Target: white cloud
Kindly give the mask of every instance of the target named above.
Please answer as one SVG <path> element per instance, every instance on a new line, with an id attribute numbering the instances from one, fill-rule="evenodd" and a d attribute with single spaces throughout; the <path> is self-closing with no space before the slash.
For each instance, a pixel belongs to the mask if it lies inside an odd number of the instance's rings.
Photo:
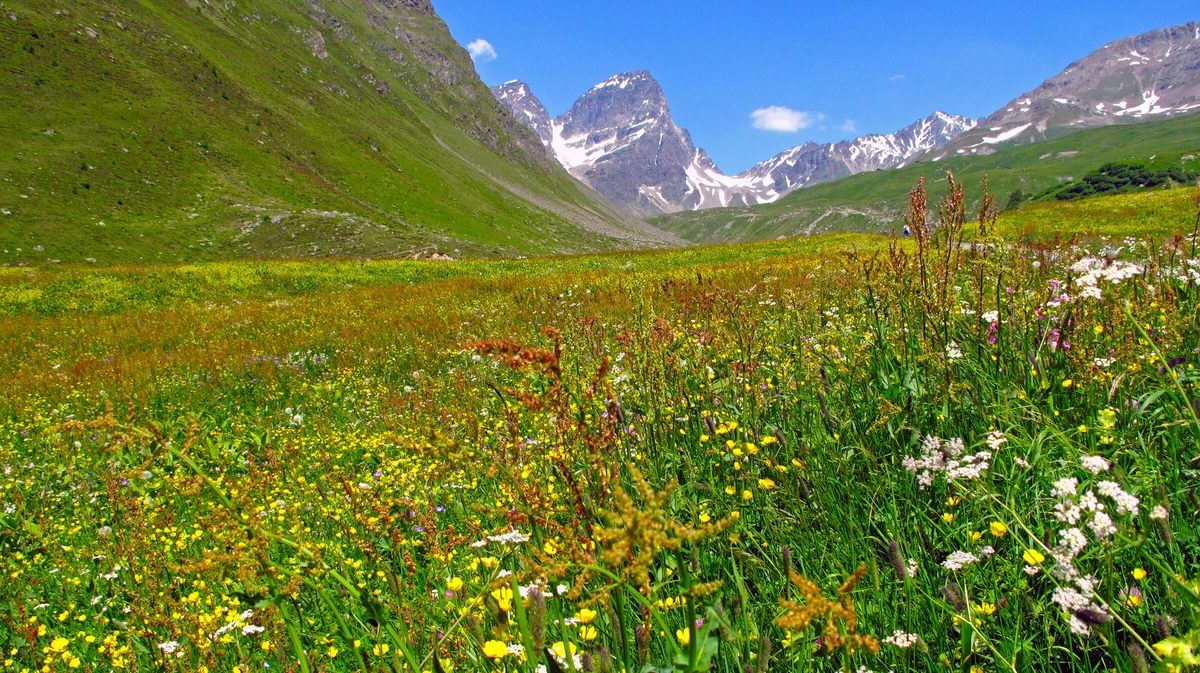
<path id="1" fill-rule="evenodd" d="M 770 106 L 754 110 L 750 116 L 753 121 L 754 128 L 775 132 L 792 133 L 824 120 L 824 114 L 799 111 L 783 106 Z"/>
<path id="2" fill-rule="evenodd" d="M 858 129 L 856 121 L 852 119 L 845 119 L 841 126 L 841 130 L 845 132 L 852 133 L 857 132 Z"/>
<path id="3" fill-rule="evenodd" d="M 901 81 L 906 79 L 906 75 L 902 74 L 892 74 L 888 79 L 889 81 L 894 82 Z"/>
<path id="4" fill-rule="evenodd" d="M 474 61 L 486 63 L 495 60 L 498 55 L 496 50 L 490 42 L 482 38 L 478 38 L 468 44 L 466 48 Z"/>

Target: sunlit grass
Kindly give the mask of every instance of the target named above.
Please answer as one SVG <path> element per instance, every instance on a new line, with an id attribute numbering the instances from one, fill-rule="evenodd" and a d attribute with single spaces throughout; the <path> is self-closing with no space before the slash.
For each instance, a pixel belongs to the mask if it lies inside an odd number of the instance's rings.
<path id="1" fill-rule="evenodd" d="M 981 245 L 954 244 L 954 225 L 893 248 L 876 237 L 841 237 L 639 254 L 494 262 L 242 263 L 144 268 L 7 270 L 0 280 L 0 670 L 614 671 L 785 670 L 1102 671 L 1181 664 L 1198 642 L 1197 360 L 1200 265 L 1189 240 L 1196 211 L 1174 201 L 1181 218 L 1147 226 L 1134 210 L 1120 237 L 1025 243 L 1026 230 L 963 231 Z M 1116 222 L 1127 205 L 1079 203 Z"/>

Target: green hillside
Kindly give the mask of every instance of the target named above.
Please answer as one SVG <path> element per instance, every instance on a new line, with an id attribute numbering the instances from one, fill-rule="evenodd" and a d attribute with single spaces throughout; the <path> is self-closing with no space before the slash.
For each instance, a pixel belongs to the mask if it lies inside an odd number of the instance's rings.
<path id="1" fill-rule="evenodd" d="M 153 262 L 243 257 L 465 255 L 503 255 L 602 249 L 661 240 L 581 187 L 547 157 L 535 138 L 498 108 L 464 52 L 424 0 L 381 2 L 257 0 L 253 3 L 84 0 L 72 3 L 6 0 L 0 3 L 0 262 Z"/>
<path id="2" fill-rule="evenodd" d="M 948 169 L 967 184 L 968 193 L 977 198 L 985 175 L 1002 206 L 1019 190 L 1029 198 L 1059 184 L 1069 183 L 1106 163 L 1137 160 L 1154 170 L 1187 169 L 1195 171 L 1200 165 L 1200 115 L 1194 114 L 1166 121 L 1125 125 L 1086 130 L 1043 142 L 1004 149 L 988 156 L 946 158 L 936 162 L 921 162 L 905 168 L 861 174 L 793 192 L 775 203 L 746 208 L 718 209 L 674 214 L 652 220 L 653 224 L 694 242 L 737 242 L 836 231 L 888 231 L 900 223 L 907 200 L 907 193 L 923 175 L 927 180 L 931 195 L 939 195 Z"/>

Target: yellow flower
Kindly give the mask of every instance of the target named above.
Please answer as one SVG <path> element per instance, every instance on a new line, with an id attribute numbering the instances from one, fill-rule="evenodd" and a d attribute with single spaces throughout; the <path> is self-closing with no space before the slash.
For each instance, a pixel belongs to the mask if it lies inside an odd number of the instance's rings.
<path id="1" fill-rule="evenodd" d="M 595 626 L 586 625 L 580 626 L 579 636 L 582 641 L 593 641 L 598 635 L 598 631 Z"/>
<path id="2" fill-rule="evenodd" d="M 1131 572 L 1131 576 L 1136 580 L 1140 581 L 1146 577 L 1148 573 L 1144 568 L 1138 567 Z"/>
<path id="3" fill-rule="evenodd" d="M 325 654 L 331 659 L 336 657 L 339 652 L 337 647 L 330 645 Z"/>
<path id="4" fill-rule="evenodd" d="M 576 645 L 572 643 L 569 646 L 562 641 L 558 641 L 552 644 L 551 649 L 556 658 L 562 660 L 567 658 L 569 648 L 570 655 L 573 656 L 577 651 Z"/>
<path id="5" fill-rule="evenodd" d="M 390 646 L 386 643 L 381 643 L 375 645 L 372 649 L 373 655 L 379 657 L 387 655 L 390 650 Z"/>
<path id="6" fill-rule="evenodd" d="M 772 480 L 767 478 L 763 478 L 758 480 L 759 487 L 765 490 L 771 490 L 775 488 L 777 484 Z"/>
<path id="7" fill-rule="evenodd" d="M 597 611 L 587 608 L 583 608 L 578 611 L 575 616 L 578 622 L 585 625 L 593 622 L 598 615 Z"/>
<path id="8" fill-rule="evenodd" d="M 1064 389 L 1068 389 L 1072 387 L 1073 385 L 1073 380 L 1071 379 L 1064 379 L 1061 384 Z"/>
<path id="9" fill-rule="evenodd" d="M 50 647 L 53 652 L 58 653 L 64 652 L 71 642 L 67 639 L 62 637 L 56 637 L 51 643 Z"/>
<path id="10" fill-rule="evenodd" d="M 971 542 L 975 542 L 979 541 L 982 537 L 982 533 L 978 531 L 968 531 L 968 537 Z"/>
<path id="11" fill-rule="evenodd" d="M 552 556 L 556 554 L 558 550 L 557 546 L 552 540 L 547 540 L 543 545 L 543 551 L 548 555 Z"/>
<path id="12" fill-rule="evenodd" d="M 506 643 L 498 640 L 488 640 L 483 647 L 483 651 L 486 656 L 491 659 L 499 659 L 508 655 L 508 649 Z"/>
<path id="13" fill-rule="evenodd" d="M 949 512 L 944 512 L 942 516 L 943 521 L 947 523 L 951 523 L 954 519 L 954 515 Z"/>
<path id="14" fill-rule="evenodd" d="M 954 507 L 959 505 L 962 499 L 958 496 L 952 496 L 947 498 L 946 502 L 947 506 Z"/>
<path id="15" fill-rule="evenodd" d="M 982 615 L 987 616 L 993 615 L 996 611 L 996 608 L 995 604 L 985 602 L 981 602 L 976 608 L 976 612 Z"/>
<path id="16" fill-rule="evenodd" d="M 1023 553 L 1023 558 L 1026 563 L 1033 566 L 1037 566 L 1044 562 L 1045 556 L 1038 550 L 1030 548 Z"/>
<path id="17" fill-rule="evenodd" d="M 447 582 L 447 586 L 448 590 L 456 593 L 462 590 L 464 584 L 463 580 L 459 577 L 456 576 L 451 578 Z"/>
<path id="18" fill-rule="evenodd" d="M 994 537 L 1004 537 L 1008 532 L 1007 526 L 1003 522 L 997 521 L 992 521 L 989 526 L 989 530 Z"/>
<path id="19" fill-rule="evenodd" d="M 500 610 L 508 612 L 507 611 L 511 610 L 512 604 L 513 592 L 511 588 L 503 587 L 502 588 L 492 591 L 490 595 L 494 598 Z"/>
<path id="20" fill-rule="evenodd" d="M 753 498 L 753 493 L 749 490 L 743 490 L 742 495 L 742 499 L 747 502 Z"/>
<path id="21" fill-rule="evenodd" d="M 676 637 L 680 644 L 684 646 L 688 646 L 690 642 L 690 630 L 687 628 L 678 629 L 675 633 Z"/>

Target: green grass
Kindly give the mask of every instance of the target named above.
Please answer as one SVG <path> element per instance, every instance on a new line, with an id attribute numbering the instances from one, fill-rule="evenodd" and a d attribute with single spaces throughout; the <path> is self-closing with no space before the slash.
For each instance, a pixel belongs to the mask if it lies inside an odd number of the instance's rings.
<path id="1" fill-rule="evenodd" d="M 514 255 L 542 251 L 585 251 L 654 240 L 585 192 L 539 150 L 536 139 L 498 108 L 439 18 L 412 10 L 324 3 L 329 20 L 321 24 L 318 7 L 273 1 L 244 6 L 220 3 L 81 2 L 59 9 L 42 3 L 5 0 L 0 39 L 0 262 L 176 262 L 251 257 L 398 257 L 435 250 L 454 255 Z M 305 40 L 321 34 L 329 58 L 318 58 Z"/>
<path id="2" fill-rule="evenodd" d="M 901 226 L 909 191 L 925 176 L 932 199 L 944 189 L 946 170 L 971 187 L 971 199 L 978 200 L 985 176 L 1002 207 L 1016 189 L 1030 196 L 1082 176 L 1108 162 L 1141 161 L 1154 170 L 1182 167 L 1193 171 L 1200 167 L 1200 115 L 1194 114 L 1174 119 L 1085 130 L 1038 143 L 1003 148 L 991 155 L 976 157 L 949 157 L 937 162 L 927 161 L 899 169 L 865 173 L 793 192 L 777 202 L 749 208 L 719 209 L 676 214 L 651 220 L 653 224 L 692 242 L 730 242 L 771 239 L 813 233 L 843 231 L 890 231 Z"/>
<path id="3" fill-rule="evenodd" d="M 499 262 L 243 262 L 145 267 L 4 269 L 0 288 L 0 670 L 377 671 L 613 671 L 791 670 L 1106 671 L 1182 663 L 1181 648 L 1200 646 L 1200 484 L 1197 480 L 1200 266 L 1189 241 L 1196 210 L 1176 220 L 1117 216 L 1150 194 L 1020 212 L 1104 217 L 1100 236 L 1067 243 L 1007 223 L 987 245 L 888 248 L 886 239 L 861 235 L 659 252 Z M 993 452 L 977 475 L 936 470 L 923 489 L 909 457 L 936 465 L 960 449 L 925 437 L 961 438 L 964 456 Z M 1064 540 L 1056 509 L 1083 499 L 1090 508 L 1077 523 L 1088 544 L 1071 558 L 1050 553 Z M 1119 245 L 1117 273 L 1086 291 L 1086 271 Z M 1062 611 L 1070 598 L 1068 571 L 1090 578 L 1077 611 Z M 909 649 L 882 641 L 899 630 L 919 637 Z"/>

